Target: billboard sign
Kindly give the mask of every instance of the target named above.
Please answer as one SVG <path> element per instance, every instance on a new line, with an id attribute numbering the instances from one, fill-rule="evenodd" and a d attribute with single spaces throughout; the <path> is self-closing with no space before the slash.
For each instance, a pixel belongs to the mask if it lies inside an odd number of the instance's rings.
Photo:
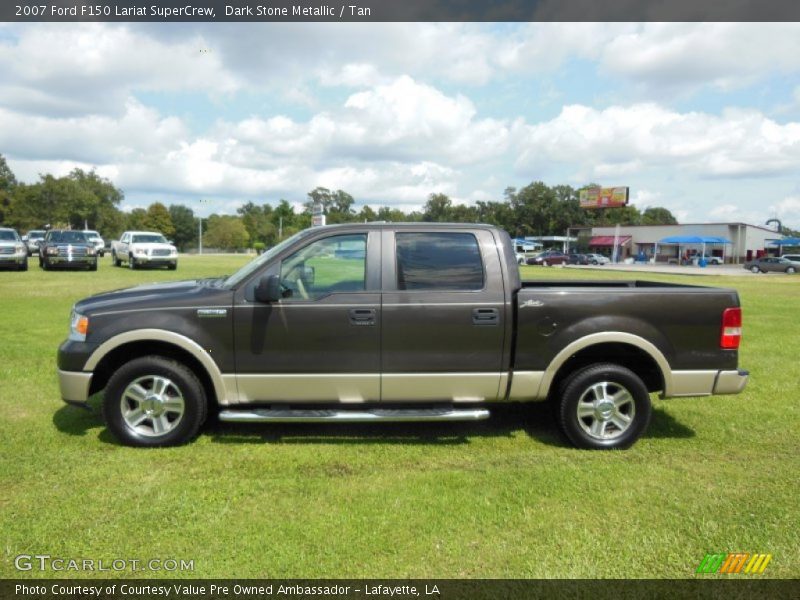
<path id="1" fill-rule="evenodd" d="M 605 188 L 595 187 L 581 190 L 579 196 L 580 207 L 587 209 L 595 209 L 621 207 L 628 204 L 629 196 L 629 187 L 617 187 Z"/>

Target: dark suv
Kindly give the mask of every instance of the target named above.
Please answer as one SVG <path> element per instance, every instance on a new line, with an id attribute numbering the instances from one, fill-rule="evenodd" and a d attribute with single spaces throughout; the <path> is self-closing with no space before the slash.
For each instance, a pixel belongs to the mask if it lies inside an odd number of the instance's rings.
<path id="1" fill-rule="evenodd" d="M 97 253 L 94 245 L 83 231 L 61 230 L 50 230 L 46 235 L 39 248 L 39 266 L 45 270 L 56 266 L 72 268 L 85 268 L 93 271 L 97 271 Z"/>

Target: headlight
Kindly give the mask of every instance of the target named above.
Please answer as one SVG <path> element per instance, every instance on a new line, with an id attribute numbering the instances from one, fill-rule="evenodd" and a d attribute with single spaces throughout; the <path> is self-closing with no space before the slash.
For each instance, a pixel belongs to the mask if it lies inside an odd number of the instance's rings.
<path id="1" fill-rule="evenodd" d="M 87 255 L 92 256 L 94 256 L 96 253 L 96 249 L 93 247 L 88 247 L 87 250 Z"/>
<path id="2" fill-rule="evenodd" d="M 71 316 L 70 332 L 69 339 L 76 341 L 85 341 L 89 326 L 89 320 L 87 316 L 82 315 L 74 310 L 73 309 Z"/>
<path id="3" fill-rule="evenodd" d="M 46 254 L 51 255 L 57 255 L 58 253 L 58 248 L 56 247 L 52 247 L 52 246 L 46 248 Z"/>
<path id="4" fill-rule="evenodd" d="M 27 253 L 27 250 L 24 244 L 19 244 L 15 246 L 15 252 L 19 254 L 23 253 Z"/>
<path id="5" fill-rule="evenodd" d="M 145 249 L 139 248 L 135 248 L 132 252 L 136 255 L 140 255 L 145 256 L 147 255 L 147 251 Z"/>

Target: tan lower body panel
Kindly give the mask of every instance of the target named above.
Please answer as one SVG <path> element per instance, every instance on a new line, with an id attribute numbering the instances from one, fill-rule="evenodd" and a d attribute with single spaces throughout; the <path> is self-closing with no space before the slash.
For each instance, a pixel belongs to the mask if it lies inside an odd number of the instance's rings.
<path id="1" fill-rule="evenodd" d="M 506 381 L 503 373 L 419 373 L 384 374 L 382 378 L 382 402 L 419 402 L 432 401 L 455 402 L 482 402 L 497 401 L 501 380 Z"/>
<path id="2" fill-rule="evenodd" d="M 326 402 L 353 403 L 374 402 L 380 400 L 380 374 L 271 374 L 269 375 L 224 375 L 225 385 L 228 390 L 238 389 L 238 403 L 266 402 L 280 402 L 307 403 Z"/>

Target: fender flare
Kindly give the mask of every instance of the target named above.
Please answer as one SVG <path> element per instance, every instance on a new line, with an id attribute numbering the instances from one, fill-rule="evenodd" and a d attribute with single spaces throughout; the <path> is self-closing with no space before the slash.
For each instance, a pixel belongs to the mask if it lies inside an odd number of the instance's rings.
<path id="1" fill-rule="evenodd" d="M 560 368 L 564 365 L 571 356 L 580 351 L 595 345 L 606 343 L 621 343 L 633 346 L 643 351 L 652 358 L 660 370 L 664 383 L 663 395 L 668 398 L 672 390 L 672 372 L 668 362 L 661 351 L 654 344 L 639 336 L 625 332 L 601 332 L 588 335 L 571 342 L 554 357 L 541 378 L 537 398 L 545 398 L 548 394 L 553 381 Z"/>
<path id="2" fill-rule="evenodd" d="M 83 368 L 84 371 L 94 371 L 102 359 L 106 357 L 108 353 L 125 344 L 133 342 L 156 341 L 172 344 L 189 353 L 201 364 L 210 378 L 219 404 L 226 404 L 228 400 L 227 389 L 221 372 L 209 353 L 192 339 L 174 332 L 158 329 L 139 329 L 118 334 L 105 341 L 91 354 Z"/>

